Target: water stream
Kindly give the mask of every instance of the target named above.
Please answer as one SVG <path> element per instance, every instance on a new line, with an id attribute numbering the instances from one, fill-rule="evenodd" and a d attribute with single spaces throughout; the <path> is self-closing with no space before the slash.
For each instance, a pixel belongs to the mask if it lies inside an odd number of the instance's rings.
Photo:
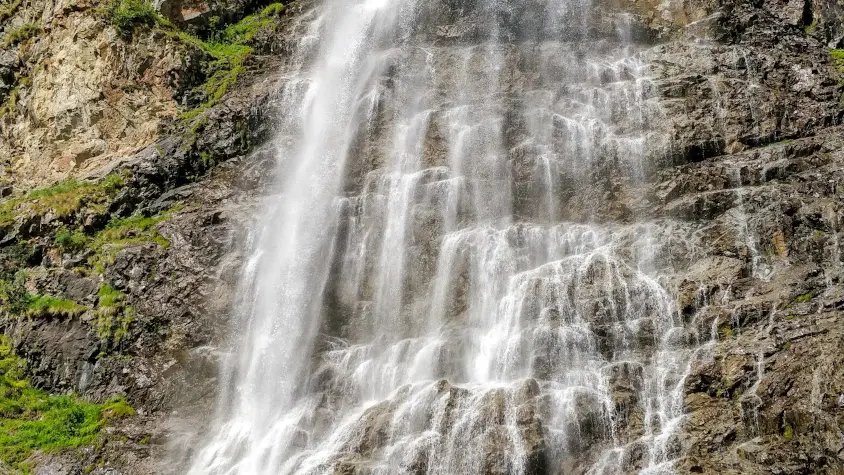
<path id="1" fill-rule="evenodd" d="M 628 16 L 581 0 L 424 2 L 413 0 L 327 0 L 301 19 L 306 32 L 284 71 L 276 185 L 255 227 L 237 308 L 241 317 L 223 379 L 215 429 L 194 458 L 190 474 L 415 474 L 672 473 L 672 461 L 678 456 L 675 435 L 683 414 L 683 379 L 700 342 L 690 335 L 667 280 L 673 269 L 665 247 L 684 232 L 676 223 L 643 219 L 627 206 L 619 184 L 643 181 L 649 156 L 665 142 L 642 48 L 631 41 Z"/>

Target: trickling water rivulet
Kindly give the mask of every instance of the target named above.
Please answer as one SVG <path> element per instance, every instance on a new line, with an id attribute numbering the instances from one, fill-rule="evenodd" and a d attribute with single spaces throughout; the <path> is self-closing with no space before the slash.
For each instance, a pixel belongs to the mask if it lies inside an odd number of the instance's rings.
<path id="1" fill-rule="evenodd" d="M 191 474 L 415 474 L 670 473 L 677 449 L 673 435 L 682 418 L 682 380 L 700 338 L 689 335 L 664 277 L 672 268 L 661 249 L 674 233 L 673 225 L 638 218 L 617 184 L 642 181 L 650 154 L 662 146 L 657 102 L 647 79 L 647 65 L 630 35 L 626 15 L 582 0 L 424 2 L 415 0 L 327 0 L 302 21 L 307 30 L 285 76 L 278 146 L 278 188 L 265 204 L 245 271 L 239 308 L 243 318 L 225 374 L 216 430 L 194 458 Z"/>

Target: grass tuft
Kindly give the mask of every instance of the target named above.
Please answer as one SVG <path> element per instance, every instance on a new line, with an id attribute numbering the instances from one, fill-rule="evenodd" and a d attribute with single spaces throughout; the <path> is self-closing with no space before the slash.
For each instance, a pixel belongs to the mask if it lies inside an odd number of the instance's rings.
<path id="1" fill-rule="evenodd" d="M 178 39 L 186 44 L 197 47 L 213 59 L 209 64 L 210 75 L 207 81 L 196 89 L 206 98 L 198 107 L 181 113 L 184 120 L 192 120 L 214 105 L 237 83 L 239 76 L 245 72 L 245 63 L 248 56 L 254 51 L 250 44 L 259 32 L 273 25 L 276 17 L 284 11 L 285 7 L 282 3 L 273 3 L 258 13 L 245 17 L 238 22 L 216 32 L 206 41 L 182 31 L 173 33 Z"/>
<path id="2" fill-rule="evenodd" d="M 155 226 L 166 219 L 179 208 L 174 208 L 166 212 L 152 217 L 146 217 L 142 215 L 136 215 L 126 218 L 113 219 L 104 230 L 99 233 L 93 238 L 88 246 L 94 252 L 88 261 L 90 266 L 99 273 L 103 273 L 105 266 L 112 263 L 117 253 L 128 245 L 153 242 L 166 249 L 171 243 L 155 230 Z"/>
<path id="3" fill-rule="evenodd" d="M 102 283 L 98 293 L 99 303 L 97 309 L 97 320 L 95 324 L 95 329 L 101 340 L 105 341 L 112 339 L 117 345 L 128 333 L 129 326 L 134 319 L 134 309 L 126 302 L 125 295 L 116 290 L 106 283 Z"/>
<path id="4" fill-rule="evenodd" d="M 0 21 L 4 21 L 13 15 L 17 10 L 20 6 L 23 0 L 15 0 L 10 3 L 2 6 L 0 6 Z"/>
<path id="5" fill-rule="evenodd" d="M 89 309 L 86 306 L 79 304 L 72 300 L 51 296 L 41 295 L 32 297 L 31 296 L 27 311 L 27 314 L 31 316 L 45 315 L 71 317 L 75 317 L 83 313 Z"/>
<path id="6" fill-rule="evenodd" d="M 94 404 L 70 395 L 52 395 L 31 386 L 26 378 L 26 361 L 14 354 L 8 339 L 0 334 L 0 459 L 11 468 L 26 473 L 32 470 L 24 463 L 34 450 L 49 451 L 79 447 L 95 443 L 100 430 L 111 420 L 135 413 L 123 398 L 117 397 L 104 404 Z"/>
<path id="7" fill-rule="evenodd" d="M 13 45 L 24 41 L 33 37 L 41 30 L 40 23 L 36 22 L 24 24 L 20 27 L 10 31 L 6 34 L 2 42 L 2 48 L 6 48 Z"/>
<path id="8" fill-rule="evenodd" d="M 84 207 L 90 208 L 94 211 L 105 211 L 106 202 L 125 184 L 125 178 L 121 175 L 113 174 L 99 182 L 71 180 L 49 187 L 33 190 L 26 195 L 10 198 L 0 203 L 0 227 L 12 224 L 20 213 L 28 211 L 33 214 L 39 215 L 51 212 L 58 218 L 67 216 Z"/>

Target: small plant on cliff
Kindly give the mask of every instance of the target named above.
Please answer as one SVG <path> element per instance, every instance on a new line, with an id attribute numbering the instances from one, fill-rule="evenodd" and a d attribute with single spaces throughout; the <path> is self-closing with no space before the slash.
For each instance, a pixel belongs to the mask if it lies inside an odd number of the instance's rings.
<path id="1" fill-rule="evenodd" d="M 115 0 L 110 3 L 106 9 L 106 19 L 120 32 L 125 35 L 131 35 L 136 27 L 153 27 L 161 22 L 161 17 L 152 5 L 143 0 Z"/>
<path id="2" fill-rule="evenodd" d="M 31 297 L 26 314 L 33 315 L 44 315 L 74 317 L 80 315 L 85 312 L 88 308 L 72 300 L 56 297 L 44 295 Z"/>
<path id="3" fill-rule="evenodd" d="M 23 315 L 28 310 L 31 298 L 25 286 L 26 278 L 26 273 L 22 271 L 18 271 L 8 278 L 0 279 L 0 311 L 12 315 Z"/>
<path id="4" fill-rule="evenodd" d="M 816 28 L 818 24 L 818 18 L 813 18 L 811 23 L 805 26 L 803 31 L 807 34 L 808 34 L 812 33 Z"/>
<path id="5" fill-rule="evenodd" d="M 95 330 L 102 341 L 113 339 L 114 343 L 118 343 L 127 335 L 129 327 L 134 318 L 134 309 L 126 301 L 124 294 L 116 290 L 106 283 L 103 283 L 98 292 L 97 320 L 95 324 Z"/>
<path id="6" fill-rule="evenodd" d="M 844 72 L 842 69 L 844 69 L 844 49 L 831 49 L 829 53 L 834 62 L 839 68 L 839 72 Z"/>
<path id="7" fill-rule="evenodd" d="M 18 242 L 0 249 L 0 312 L 12 315 L 22 315 L 27 309 L 30 301 L 30 297 L 26 287 L 27 274 L 22 269 L 27 267 L 35 252 L 32 246 L 26 242 Z"/>
<path id="8" fill-rule="evenodd" d="M 839 87 L 844 87 L 844 49 L 831 49 L 829 53 L 833 62 L 837 68 L 837 71 L 839 75 Z M 844 101 L 844 95 L 842 95 L 841 101 Z"/>
<path id="9" fill-rule="evenodd" d="M 790 441 L 793 437 L 793 428 L 790 424 L 786 423 L 785 424 L 783 430 L 783 438 L 788 441 Z"/>
<path id="10" fill-rule="evenodd" d="M 17 103 L 20 93 L 20 88 L 16 85 L 9 93 L 7 97 L 6 102 L 0 108 L 0 118 L 7 116 L 13 116 L 17 110 Z"/>
<path id="11" fill-rule="evenodd" d="M 101 429 L 110 420 L 135 413 L 122 397 L 115 398 L 104 404 L 94 404 L 70 395 L 56 396 L 31 387 L 26 378 L 26 362 L 14 354 L 8 339 L 0 334 L 0 460 L 12 468 L 27 473 L 30 469 L 24 462 L 34 450 L 47 451 L 72 448 L 94 443 Z"/>
<path id="12" fill-rule="evenodd" d="M 55 217 L 62 217 L 70 215 L 83 207 L 87 207 L 100 212 L 105 211 L 105 206 L 109 198 L 113 197 L 124 184 L 125 178 L 121 175 L 115 174 L 107 177 L 100 182 L 88 181 L 70 180 L 48 187 L 34 190 L 25 195 L 8 199 L 0 203 L 0 226 L 11 224 L 20 213 L 27 212 L 37 214 L 52 212 Z"/>
<path id="13" fill-rule="evenodd" d="M 7 4 L 0 6 L 0 21 L 3 21 L 12 16 L 22 3 L 22 0 L 15 0 Z"/>
<path id="14" fill-rule="evenodd" d="M 21 26 L 8 32 L 5 36 L 2 43 L 2 47 L 5 48 L 24 41 L 36 35 L 41 30 L 40 23 L 28 23 Z"/>
<path id="15" fill-rule="evenodd" d="M 116 254 L 122 249 L 132 244 L 147 243 L 155 243 L 164 248 L 169 247 L 170 242 L 156 231 L 155 226 L 166 219 L 179 208 L 173 208 L 167 212 L 151 217 L 146 217 L 142 215 L 136 215 L 126 218 L 113 219 L 104 230 L 93 237 L 88 247 L 95 253 L 89 259 L 89 263 L 97 272 L 102 273 L 106 264 L 112 263 Z"/>
<path id="16" fill-rule="evenodd" d="M 273 25 L 277 16 L 281 14 L 285 7 L 282 3 L 273 3 L 258 13 L 245 17 L 238 22 L 213 33 L 207 41 L 181 31 L 176 32 L 175 36 L 183 42 L 194 46 L 200 49 L 213 59 L 207 65 L 210 74 L 206 82 L 196 89 L 205 97 L 205 101 L 198 107 L 183 113 L 183 118 L 191 120 L 218 102 L 231 87 L 235 85 L 240 75 L 245 72 L 245 62 L 248 56 L 254 51 L 250 44 L 260 31 Z"/>
<path id="17" fill-rule="evenodd" d="M 72 251 L 84 248 L 89 239 L 84 233 L 78 230 L 74 231 L 71 231 L 66 228 L 62 228 L 55 233 L 54 240 L 55 245 L 64 251 Z"/>

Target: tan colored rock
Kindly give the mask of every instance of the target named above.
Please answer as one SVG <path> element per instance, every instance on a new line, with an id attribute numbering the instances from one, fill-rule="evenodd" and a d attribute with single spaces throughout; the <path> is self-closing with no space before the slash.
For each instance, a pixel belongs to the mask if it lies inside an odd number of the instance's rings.
<path id="1" fill-rule="evenodd" d="M 172 72 L 181 66 L 179 48 L 161 32 L 139 32 L 129 44 L 90 10 L 63 15 L 69 6 L 61 1 L 45 4 L 41 19 L 53 19 L 41 35 L 20 47 L 20 56 L 30 68 L 28 86 L 22 87 L 14 117 L 3 122 L 0 143 L 0 156 L 8 157 L 10 177 L 18 187 L 27 188 L 91 174 L 151 144 L 157 137 L 162 124 L 175 116 L 177 110 L 170 84 Z"/>

